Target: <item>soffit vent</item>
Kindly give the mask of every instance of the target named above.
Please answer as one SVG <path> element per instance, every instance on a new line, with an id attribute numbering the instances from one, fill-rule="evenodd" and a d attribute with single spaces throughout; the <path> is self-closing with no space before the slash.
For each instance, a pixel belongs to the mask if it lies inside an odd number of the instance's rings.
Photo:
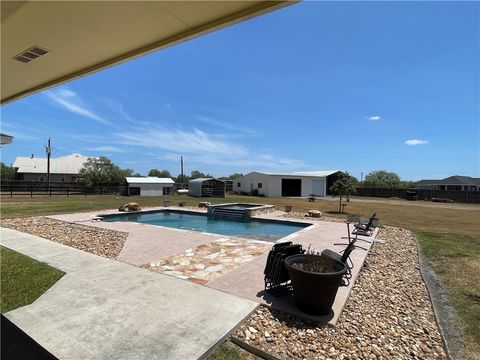
<path id="1" fill-rule="evenodd" d="M 35 46 L 13 57 L 13 59 L 23 63 L 27 63 L 35 59 L 48 53 L 48 50 L 46 50 L 37 46 Z"/>

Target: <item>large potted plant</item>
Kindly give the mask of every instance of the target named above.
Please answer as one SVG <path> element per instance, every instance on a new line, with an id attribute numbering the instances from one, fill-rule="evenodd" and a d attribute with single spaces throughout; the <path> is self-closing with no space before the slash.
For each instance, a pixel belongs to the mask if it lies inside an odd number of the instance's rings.
<path id="1" fill-rule="evenodd" d="M 308 314 L 315 315 L 325 315 L 330 312 L 336 296 L 338 289 L 343 283 L 342 278 L 347 272 L 347 267 L 345 263 L 324 255 L 311 253 L 288 256 L 284 263 L 288 271 L 293 291 L 295 301 L 299 309 Z"/>

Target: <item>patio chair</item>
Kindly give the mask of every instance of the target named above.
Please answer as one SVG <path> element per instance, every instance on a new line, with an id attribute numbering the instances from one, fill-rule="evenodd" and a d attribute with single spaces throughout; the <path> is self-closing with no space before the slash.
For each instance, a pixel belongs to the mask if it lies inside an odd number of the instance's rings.
<path id="1" fill-rule="evenodd" d="M 363 222 L 361 221 L 354 225 L 355 228 L 353 232 L 351 232 L 355 235 L 358 235 L 371 236 L 376 227 L 378 227 L 378 218 L 375 217 L 377 213 L 375 213 L 370 217 L 368 222 Z"/>
<path id="2" fill-rule="evenodd" d="M 291 242 L 285 242 L 283 243 L 275 244 L 269 253 L 267 258 L 267 262 L 264 271 L 265 290 L 270 292 L 275 296 L 279 295 L 289 290 L 289 277 L 288 272 L 284 265 L 285 258 L 292 255 L 302 254 L 305 252 L 300 244 L 294 244 Z"/>
<path id="3" fill-rule="evenodd" d="M 355 245 L 357 241 L 357 235 L 354 239 L 350 235 L 350 221 L 345 221 L 347 225 L 348 237 L 349 241 L 348 244 L 334 243 L 334 245 L 347 245 L 347 247 L 339 253 L 333 251 L 329 249 L 326 249 L 322 251 L 321 255 L 326 256 L 343 263 L 347 266 L 347 273 L 345 277 L 348 281 L 352 276 L 351 270 L 355 267 L 352 260 L 351 261 L 350 255 L 355 248 L 360 248 L 366 250 L 365 248 Z"/>

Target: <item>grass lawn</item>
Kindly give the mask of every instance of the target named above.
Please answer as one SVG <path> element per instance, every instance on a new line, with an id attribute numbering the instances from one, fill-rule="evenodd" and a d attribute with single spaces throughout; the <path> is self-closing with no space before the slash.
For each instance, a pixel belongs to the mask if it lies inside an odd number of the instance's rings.
<path id="1" fill-rule="evenodd" d="M 216 348 L 214 352 L 206 359 L 209 360 L 241 360 L 246 359 L 246 356 L 243 356 L 239 350 L 232 345 L 228 344 L 225 343 Z"/>
<path id="2" fill-rule="evenodd" d="M 480 358 L 480 338 L 477 333 L 480 328 L 480 292 L 478 279 L 480 272 L 480 245 L 478 237 L 480 230 L 480 204 L 436 204 L 420 201 L 412 202 L 384 199 L 352 199 L 347 205 L 346 212 L 360 214 L 367 219 L 375 211 L 378 215 L 382 224 L 414 230 L 417 234 L 422 250 L 438 272 L 456 308 L 465 330 L 465 339 L 468 351 L 466 359 Z M 208 201 L 212 203 L 237 202 L 247 202 L 272 204 L 282 211 L 287 204 L 293 206 L 293 211 L 319 210 L 330 216 L 345 218 L 345 214 L 338 214 L 338 201 L 323 199 L 312 202 L 302 199 L 278 198 L 268 198 L 231 195 L 224 199 L 196 198 L 185 196 L 151 197 L 129 197 L 117 199 L 113 196 L 63 197 L 33 197 L 2 197 L 0 213 L 2 217 L 20 217 L 117 208 L 122 204 L 128 202 L 137 202 L 142 206 L 161 206 L 166 199 L 174 205 L 181 201 L 196 206 L 201 201 Z"/>
<path id="3" fill-rule="evenodd" d="M 30 304 L 38 298 L 62 277 L 66 273 L 51 267 L 44 263 L 35 260 L 4 247 L 0 246 L 1 290 L 1 294 L 0 311 L 4 313 L 22 306 Z"/>
<path id="4" fill-rule="evenodd" d="M 430 259 L 438 276 L 444 285 L 453 304 L 457 311 L 464 330 L 467 349 L 466 359 L 480 359 L 480 283 L 479 279 L 480 269 L 480 239 L 476 236 L 458 236 L 446 234 L 437 234 L 425 232 L 417 232 L 416 235 L 423 253 Z"/>

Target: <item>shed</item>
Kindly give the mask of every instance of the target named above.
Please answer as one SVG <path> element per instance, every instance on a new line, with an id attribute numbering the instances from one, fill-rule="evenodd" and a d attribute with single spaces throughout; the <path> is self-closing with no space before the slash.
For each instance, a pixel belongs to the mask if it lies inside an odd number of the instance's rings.
<path id="1" fill-rule="evenodd" d="M 268 197 L 278 197 L 282 196 L 291 197 L 306 197 L 311 195 L 323 197 L 328 195 L 328 190 L 337 177 L 342 172 L 335 170 L 330 171 L 320 171 L 304 172 L 282 173 L 252 172 L 235 179 L 233 183 L 233 191 L 238 192 L 243 194 L 256 195 Z"/>
<path id="2" fill-rule="evenodd" d="M 190 196 L 201 197 L 225 197 L 226 189 L 225 182 L 214 178 L 198 178 L 189 181 L 189 186 L 188 193 Z"/>
<path id="3" fill-rule="evenodd" d="M 128 196 L 158 196 L 169 195 L 172 193 L 174 182 L 171 178 L 147 177 L 126 177 L 126 181 L 128 186 Z"/>

